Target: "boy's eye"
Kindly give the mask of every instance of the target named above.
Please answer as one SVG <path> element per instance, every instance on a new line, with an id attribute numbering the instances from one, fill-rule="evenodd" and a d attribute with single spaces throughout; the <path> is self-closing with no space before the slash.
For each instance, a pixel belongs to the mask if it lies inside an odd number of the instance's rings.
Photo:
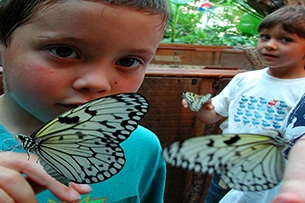
<path id="1" fill-rule="evenodd" d="M 263 40 L 271 39 L 270 38 L 270 36 L 265 34 L 261 34 L 260 36 L 259 34 L 259 38 Z"/>
<path id="2" fill-rule="evenodd" d="M 116 62 L 117 63 L 115 64 L 120 66 L 133 68 L 138 66 L 141 62 L 139 60 L 132 58 L 123 58 L 119 60 Z"/>
<path id="3" fill-rule="evenodd" d="M 291 42 L 294 41 L 290 38 L 284 37 L 280 40 L 283 42 Z"/>
<path id="4" fill-rule="evenodd" d="M 54 47 L 50 49 L 49 48 L 49 52 L 53 55 L 57 57 L 66 58 L 75 58 L 73 59 L 79 58 L 78 53 L 73 49 L 68 47 L 60 46 L 58 47 Z"/>

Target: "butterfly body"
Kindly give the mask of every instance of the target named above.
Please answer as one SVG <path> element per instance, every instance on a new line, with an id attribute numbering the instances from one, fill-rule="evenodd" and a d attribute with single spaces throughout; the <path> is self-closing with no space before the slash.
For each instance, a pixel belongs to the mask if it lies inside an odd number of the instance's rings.
<path id="1" fill-rule="evenodd" d="M 29 153 L 33 153 L 37 155 L 41 164 L 47 172 L 56 179 L 66 185 L 70 182 L 83 183 L 94 183 L 106 180 L 118 173 L 123 167 L 126 162 L 123 149 L 121 148 L 120 144 L 127 139 L 136 128 L 139 120 L 143 117 L 148 110 L 148 104 L 145 98 L 139 94 L 131 93 L 125 93 L 110 96 L 91 101 L 62 114 L 56 118 L 50 121 L 30 136 L 20 135 L 16 135 L 23 147 Z"/>
<path id="2" fill-rule="evenodd" d="M 22 143 L 22 148 L 28 152 L 29 153 L 35 153 L 35 151 L 39 145 L 39 141 L 38 140 L 34 140 L 33 138 L 22 134 L 18 134 L 16 137 L 19 141 L 20 139 L 21 145 Z"/>
<path id="3" fill-rule="evenodd" d="M 281 181 L 285 166 L 285 157 L 283 152 L 290 146 L 289 142 L 280 134 L 272 132 L 268 135 L 250 134 L 236 134 L 214 135 L 208 135 L 200 137 L 196 137 L 174 143 L 164 150 L 163 154 L 166 161 L 173 166 L 180 166 L 198 172 L 206 173 L 207 172 L 211 174 L 215 172 L 220 174 L 224 182 L 231 188 L 244 191 L 257 191 L 269 189 L 275 186 Z"/>
<path id="4" fill-rule="evenodd" d="M 199 95 L 195 93 L 191 92 L 183 92 L 182 95 L 183 99 L 184 99 L 188 102 L 189 106 L 192 111 L 197 112 L 201 109 L 202 105 L 204 104 L 212 98 L 212 94 Z"/>

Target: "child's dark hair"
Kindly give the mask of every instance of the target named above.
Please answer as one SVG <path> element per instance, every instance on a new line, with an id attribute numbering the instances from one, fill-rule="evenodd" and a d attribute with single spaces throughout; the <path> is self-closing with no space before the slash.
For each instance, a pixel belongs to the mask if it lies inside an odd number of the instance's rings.
<path id="1" fill-rule="evenodd" d="M 67 1 L 65 0 L 0 0 L 0 41 L 7 46 L 9 42 L 9 39 L 14 30 L 21 25 L 29 21 L 32 17 L 38 10 L 44 6 L 50 5 Z M 154 15 L 159 15 L 161 20 L 161 24 L 165 29 L 169 15 L 167 0 L 83 0 L 86 1 L 94 1 L 112 5 L 123 6 L 141 10 Z"/>
<path id="2" fill-rule="evenodd" d="M 274 26 L 279 24 L 282 25 L 283 30 L 289 33 L 297 34 L 300 37 L 305 38 L 305 9 L 303 6 L 297 5 L 293 5 L 295 6 L 286 6 L 279 9 L 266 16 L 260 24 L 258 28 L 259 33 L 262 29 L 268 29 Z"/>

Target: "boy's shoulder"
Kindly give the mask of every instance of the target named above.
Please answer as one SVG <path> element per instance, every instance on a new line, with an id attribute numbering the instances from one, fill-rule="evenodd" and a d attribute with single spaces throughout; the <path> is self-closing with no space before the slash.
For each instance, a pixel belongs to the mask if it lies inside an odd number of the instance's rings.
<path id="1" fill-rule="evenodd" d="M 137 155 L 135 156 L 144 157 L 155 156 L 162 153 L 162 147 L 159 139 L 155 133 L 154 133 L 150 130 L 140 125 L 139 125 L 136 130 L 133 131 L 129 138 L 122 142 L 121 145 L 126 152 L 128 152 Z"/>
<path id="2" fill-rule="evenodd" d="M 265 76 L 267 73 L 267 69 L 265 68 L 263 69 L 256 70 L 241 72 L 234 76 L 231 82 L 233 84 L 241 85 L 245 83 L 249 84 L 250 83 L 255 83 L 262 78 L 267 77 Z"/>
<path id="3" fill-rule="evenodd" d="M 138 126 L 132 133 L 132 135 L 127 139 L 131 139 L 136 142 L 149 145 L 160 145 L 160 143 L 159 139 L 156 134 L 147 128 L 143 126 L 139 125 Z"/>
<path id="4" fill-rule="evenodd" d="M 240 78 L 244 78 L 247 77 L 256 78 L 257 76 L 265 74 L 267 72 L 267 68 L 262 68 L 264 69 L 255 70 L 247 71 L 239 73 L 234 77 Z"/>

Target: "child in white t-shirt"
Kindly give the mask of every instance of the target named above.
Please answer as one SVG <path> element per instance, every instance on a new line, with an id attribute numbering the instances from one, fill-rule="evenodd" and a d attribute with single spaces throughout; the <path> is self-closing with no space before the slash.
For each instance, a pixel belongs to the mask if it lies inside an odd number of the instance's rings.
<path id="1" fill-rule="evenodd" d="M 290 109 L 294 107 L 300 97 L 305 91 L 305 9 L 301 6 L 289 6 L 278 10 L 264 18 L 259 27 L 259 39 L 257 45 L 257 51 L 259 56 L 267 68 L 260 70 L 247 72 L 236 75 L 220 94 L 214 97 L 210 102 L 206 103 L 196 115 L 201 121 L 207 124 L 215 123 L 222 118 L 227 118 L 220 126 L 224 134 L 229 133 L 250 133 L 265 134 L 267 129 L 280 130 L 284 120 Z M 248 202 L 246 203 L 269 202 L 264 200 L 264 195 L 266 191 L 258 192 L 246 192 L 231 190 L 221 202 Z M 205 202 L 208 203 L 218 202 L 229 190 L 221 181 L 221 177 L 215 173 Z M 188 107 L 187 101 L 183 101 L 184 106 Z M 276 189 L 271 189 L 275 194 L 277 193 Z M 274 196 L 268 195 L 269 200 Z"/>

